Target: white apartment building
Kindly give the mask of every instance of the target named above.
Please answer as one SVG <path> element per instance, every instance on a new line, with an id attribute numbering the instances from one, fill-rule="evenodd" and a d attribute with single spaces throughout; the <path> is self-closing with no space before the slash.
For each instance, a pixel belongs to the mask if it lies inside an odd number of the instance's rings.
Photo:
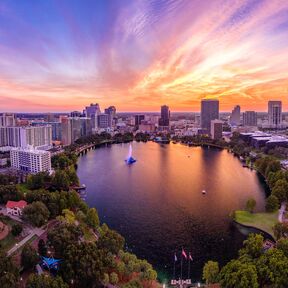
<path id="1" fill-rule="evenodd" d="M 20 147 L 24 148 L 29 145 L 34 147 L 38 149 L 44 149 L 42 150 L 48 149 L 52 147 L 52 128 L 49 124 L 45 126 L 38 126 L 16 127 L 0 127 L 0 147 Z"/>
<path id="2" fill-rule="evenodd" d="M 12 148 L 10 152 L 10 155 L 11 167 L 15 168 L 15 169 L 30 173 L 36 174 L 37 173 L 46 171 L 49 172 L 51 171 L 51 157 L 50 152 L 41 150 L 37 150 L 30 146 L 31 147 L 25 148 L 18 147 L 16 148 Z"/>
<path id="3" fill-rule="evenodd" d="M 0 127 L 6 127 L 15 126 L 16 124 L 16 118 L 14 114 L 12 113 L 2 113 L 4 114 L 0 115 Z"/>

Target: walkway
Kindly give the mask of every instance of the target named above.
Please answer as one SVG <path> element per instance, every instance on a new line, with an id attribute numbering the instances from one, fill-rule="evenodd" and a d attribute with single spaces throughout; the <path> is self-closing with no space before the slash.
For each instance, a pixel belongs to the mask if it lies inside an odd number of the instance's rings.
<path id="1" fill-rule="evenodd" d="M 283 219 L 284 221 L 283 217 L 286 210 L 286 202 L 282 202 L 281 206 L 279 210 L 278 221 L 281 223 L 283 223 Z"/>
<path id="2" fill-rule="evenodd" d="M 32 232 L 28 235 L 18 243 L 17 243 L 7 252 L 7 256 L 11 256 L 14 253 L 20 248 L 24 245 L 31 239 L 35 236 L 41 237 L 40 236 L 45 233 L 46 229 L 40 228 L 32 228 L 31 231 Z"/>

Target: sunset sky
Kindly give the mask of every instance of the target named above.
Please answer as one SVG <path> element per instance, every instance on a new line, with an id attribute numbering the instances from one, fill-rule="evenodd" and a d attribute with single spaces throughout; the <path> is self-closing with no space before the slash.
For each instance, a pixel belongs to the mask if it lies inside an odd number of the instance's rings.
<path id="1" fill-rule="evenodd" d="M 79 110 L 93 102 L 99 102 L 102 109 L 110 105 L 115 105 L 118 111 L 159 111 L 159 105 L 168 104 L 172 111 L 199 111 L 200 100 L 205 97 L 219 97 L 221 111 L 229 111 L 237 104 L 241 105 L 242 110 L 254 109 L 260 111 L 267 111 L 267 100 L 282 100 L 286 112 L 288 107 L 288 0 L 282 0 L 132 0 L 6 0 L 0 0 L 0 111 L 38 112 L 43 111 L 64 111 Z"/>

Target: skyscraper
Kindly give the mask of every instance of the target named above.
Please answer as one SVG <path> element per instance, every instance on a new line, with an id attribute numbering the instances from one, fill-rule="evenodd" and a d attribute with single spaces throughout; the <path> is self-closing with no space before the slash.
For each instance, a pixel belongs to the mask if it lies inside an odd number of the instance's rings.
<path id="1" fill-rule="evenodd" d="M 109 117 L 109 126 L 110 128 L 113 127 L 116 121 L 115 119 L 116 117 L 116 110 L 115 106 L 111 106 L 105 109 L 105 115 L 106 113 Z"/>
<path id="2" fill-rule="evenodd" d="M 71 122 L 69 117 L 62 117 L 61 120 L 61 141 L 63 145 L 70 145 L 72 143 L 72 139 Z"/>
<path id="3" fill-rule="evenodd" d="M 135 126 L 137 130 L 139 127 L 139 126 L 144 119 L 145 121 L 145 115 L 139 114 L 140 115 L 135 115 Z"/>
<path id="4" fill-rule="evenodd" d="M 170 121 L 170 113 L 169 106 L 165 105 L 164 105 L 162 106 L 161 107 L 161 116 L 159 120 L 159 126 L 164 127 L 169 127 Z"/>
<path id="5" fill-rule="evenodd" d="M 236 105 L 232 111 L 230 119 L 230 125 L 235 126 L 239 126 L 240 124 L 240 117 L 241 109 L 239 105 L 237 105 L 237 107 Z"/>
<path id="6" fill-rule="evenodd" d="M 247 111 L 243 113 L 243 126 L 257 126 L 257 113 L 254 111 Z"/>
<path id="7" fill-rule="evenodd" d="M 210 134 L 211 128 L 211 121 L 217 119 L 219 119 L 219 101 L 216 99 L 202 99 L 201 104 L 201 128 L 207 132 L 207 134 Z"/>
<path id="8" fill-rule="evenodd" d="M 268 104 L 268 116 L 269 126 L 272 128 L 280 128 L 282 123 L 282 102 L 280 101 L 269 101 Z"/>
<path id="9" fill-rule="evenodd" d="M 90 106 L 85 107 L 84 111 L 83 112 L 86 117 L 90 118 L 91 126 L 91 127 L 93 131 L 97 130 L 98 126 L 98 114 L 99 116 L 101 112 L 100 107 L 98 103 L 93 104 L 92 102 L 90 105 Z"/>

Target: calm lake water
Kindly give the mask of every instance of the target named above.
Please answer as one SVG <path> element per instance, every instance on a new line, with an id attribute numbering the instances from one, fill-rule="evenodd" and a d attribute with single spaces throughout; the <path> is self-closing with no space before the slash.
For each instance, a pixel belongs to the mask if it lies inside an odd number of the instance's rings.
<path id="1" fill-rule="evenodd" d="M 243 167 L 238 159 L 224 150 L 210 149 L 198 147 L 189 147 L 178 144 L 161 145 L 156 143 L 139 143 L 133 142 L 133 156 L 138 161 L 129 167 L 124 161 L 128 153 L 129 144 L 119 144 L 92 150 L 79 158 L 78 167 L 78 173 L 81 182 L 87 185 L 87 191 L 86 202 L 92 207 L 96 207 L 99 213 L 100 219 L 125 237 L 129 251 L 135 253 L 138 257 L 147 259 L 157 270 L 161 278 L 171 278 L 173 274 L 174 251 L 178 251 L 178 259 L 176 269 L 176 276 L 180 276 L 180 252 L 182 246 L 186 251 L 191 251 L 193 258 L 191 265 L 191 275 L 194 280 L 200 280 L 202 268 L 205 262 L 209 260 L 215 260 L 223 264 L 235 257 L 245 238 L 232 223 L 229 216 L 233 210 L 244 208 L 247 199 L 252 196 L 257 202 L 256 210 L 264 210 L 265 190 L 260 180 L 255 172 Z M 187 263 L 183 263 L 183 277 L 188 273 Z M 201 190 L 206 190 L 208 194 L 202 195 Z"/>

